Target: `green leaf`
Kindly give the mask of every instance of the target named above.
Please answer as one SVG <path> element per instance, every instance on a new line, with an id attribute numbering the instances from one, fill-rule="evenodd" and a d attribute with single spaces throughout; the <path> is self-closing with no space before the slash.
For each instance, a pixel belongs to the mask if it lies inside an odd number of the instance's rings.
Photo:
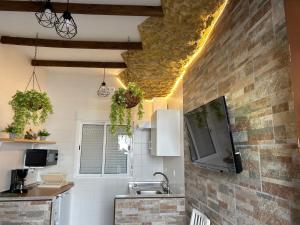
<path id="1" fill-rule="evenodd" d="M 39 125 L 45 122 L 49 115 L 53 113 L 53 108 L 50 100 L 46 92 L 39 92 L 35 90 L 30 90 L 23 92 L 19 91 L 18 90 L 9 103 L 12 107 L 14 114 L 12 126 L 13 125 L 17 131 L 17 134 L 21 134 L 24 132 L 26 125 Z"/>
<path id="2" fill-rule="evenodd" d="M 126 125 L 126 133 L 130 136 L 132 136 L 132 113 L 131 109 L 127 109 L 126 106 L 126 93 L 130 93 L 135 97 L 136 97 L 141 100 L 140 101 L 138 105 L 138 119 L 142 119 L 142 118 L 144 114 L 143 105 L 144 91 L 134 83 L 129 83 L 127 89 L 121 88 L 115 91 L 114 95 L 112 96 L 112 100 L 110 118 L 111 126 L 110 130 L 112 134 L 116 134 L 116 126 L 119 125 Z"/>

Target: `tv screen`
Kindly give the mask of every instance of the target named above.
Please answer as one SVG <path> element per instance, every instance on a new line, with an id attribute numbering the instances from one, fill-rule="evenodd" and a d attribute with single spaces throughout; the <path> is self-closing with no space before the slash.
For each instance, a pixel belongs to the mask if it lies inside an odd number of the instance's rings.
<path id="1" fill-rule="evenodd" d="M 185 114 L 185 122 L 190 153 L 192 162 L 206 168 L 220 171 L 224 171 L 236 173 L 240 173 L 242 169 L 240 154 L 235 150 L 232 137 L 230 126 L 225 98 L 224 96 L 221 97 L 206 104 L 192 111 Z"/>

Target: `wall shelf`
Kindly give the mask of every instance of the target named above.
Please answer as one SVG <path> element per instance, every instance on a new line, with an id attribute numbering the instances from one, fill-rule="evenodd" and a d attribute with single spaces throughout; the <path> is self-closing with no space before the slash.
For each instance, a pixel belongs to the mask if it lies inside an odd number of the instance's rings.
<path id="1" fill-rule="evenodd" d="M 0 138 L 0 143 L 22 143 L 27 144 L 25 143 L 32 144 L 56 144 L 56 142 L 52 141 L 44 141 L 34 140 L 18 139 L 1 138 Z"/>

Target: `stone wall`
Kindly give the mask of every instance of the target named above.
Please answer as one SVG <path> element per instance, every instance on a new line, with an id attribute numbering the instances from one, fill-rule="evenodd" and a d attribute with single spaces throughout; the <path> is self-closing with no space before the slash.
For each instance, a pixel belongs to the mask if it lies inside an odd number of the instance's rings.
<path id="1" fill-rule="evenodd" d="M 19 201 L 17 202 L 0 202 L 0 225 L 51 225 L 51 201 Z"/>
<path id="2" fill-rule="evenodd" d="M 130 198 L 128 199 L 115 199 L 115 225 L 177 225 L 185 225 L 185 202 L 184 198 Z"/>
<path id="3" fill-rule="evenodd" d="M 290 61 L 285 20 L 283 0 L 232 0 L 228 6 L 203 53 L 190 69 L 184 80 L 184 111 L 187 112 L 224 94 L 227 98 L 230 120 L 233 131 L 235 147 L 240 151 L 243 162 L 244 172 L 239 175 L 214 172 L 197 167 L 191 163 L 187 143 L 185 143 L 185 167 L 186 201 L 187 213 L 190 217 L 191 208 L 196 207 L 208 215 L 211 219 L 213 225 L 249 225 L 276 224 L 281 225 L 300 224 L 300 191 L 299 186 L 300 171 L 299 154 L 296 143 L 296 132 L 293 97 L 290 78 Z"/>
<path id="4" fill-rule="evenodd" d="M 205 34 L 211 27 L 212 22 L 219 14 L 218 10 L 224 2 L 224 0 L 161 0 L 164 13 L 164 17 L 149 17 L 138 27 L 143 45 L 143 50 L 131 50 L 123 53 L 122 55 L 128 68 L 122 72 L 119 76 L 124 83 L 133 82 L 137 83 L 145 92 L 145 96 L 148 100 L 154 97 L 164 97 L 168 95 L 176 82 L 177 79 L 185 69 L 185 65 L 188 63 L 194 52 L 200 49 L 205 38 Z"/>

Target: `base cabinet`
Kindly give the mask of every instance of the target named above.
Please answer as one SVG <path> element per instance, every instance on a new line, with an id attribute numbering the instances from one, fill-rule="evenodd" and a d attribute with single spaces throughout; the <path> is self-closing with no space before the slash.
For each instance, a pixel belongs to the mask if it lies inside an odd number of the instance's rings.
<path id="1" fill-rule="evenodd" d="M 19 201 L 15 202 L 0 202 L 0 225 L 10 225 L 14 224 L 23 225 L 51 225 L 51 217 L 52 201 Z"/>
<path id="2" fill-rule="evenodd" d="M 115 225 L 143 225 L 147 224 L 180 225 L 185 225 L 185 202 L 184 198 L 130 198 L 128 199 L 115 199 Z"/>
<path id="3" fill-rule="evenodd" d="M 69 225 L 70 209 L 70 192 L 66 192 L 56 196 L 54 200 L 44 201 L 14 201 L 0 202 L 0 225 Z"/>

